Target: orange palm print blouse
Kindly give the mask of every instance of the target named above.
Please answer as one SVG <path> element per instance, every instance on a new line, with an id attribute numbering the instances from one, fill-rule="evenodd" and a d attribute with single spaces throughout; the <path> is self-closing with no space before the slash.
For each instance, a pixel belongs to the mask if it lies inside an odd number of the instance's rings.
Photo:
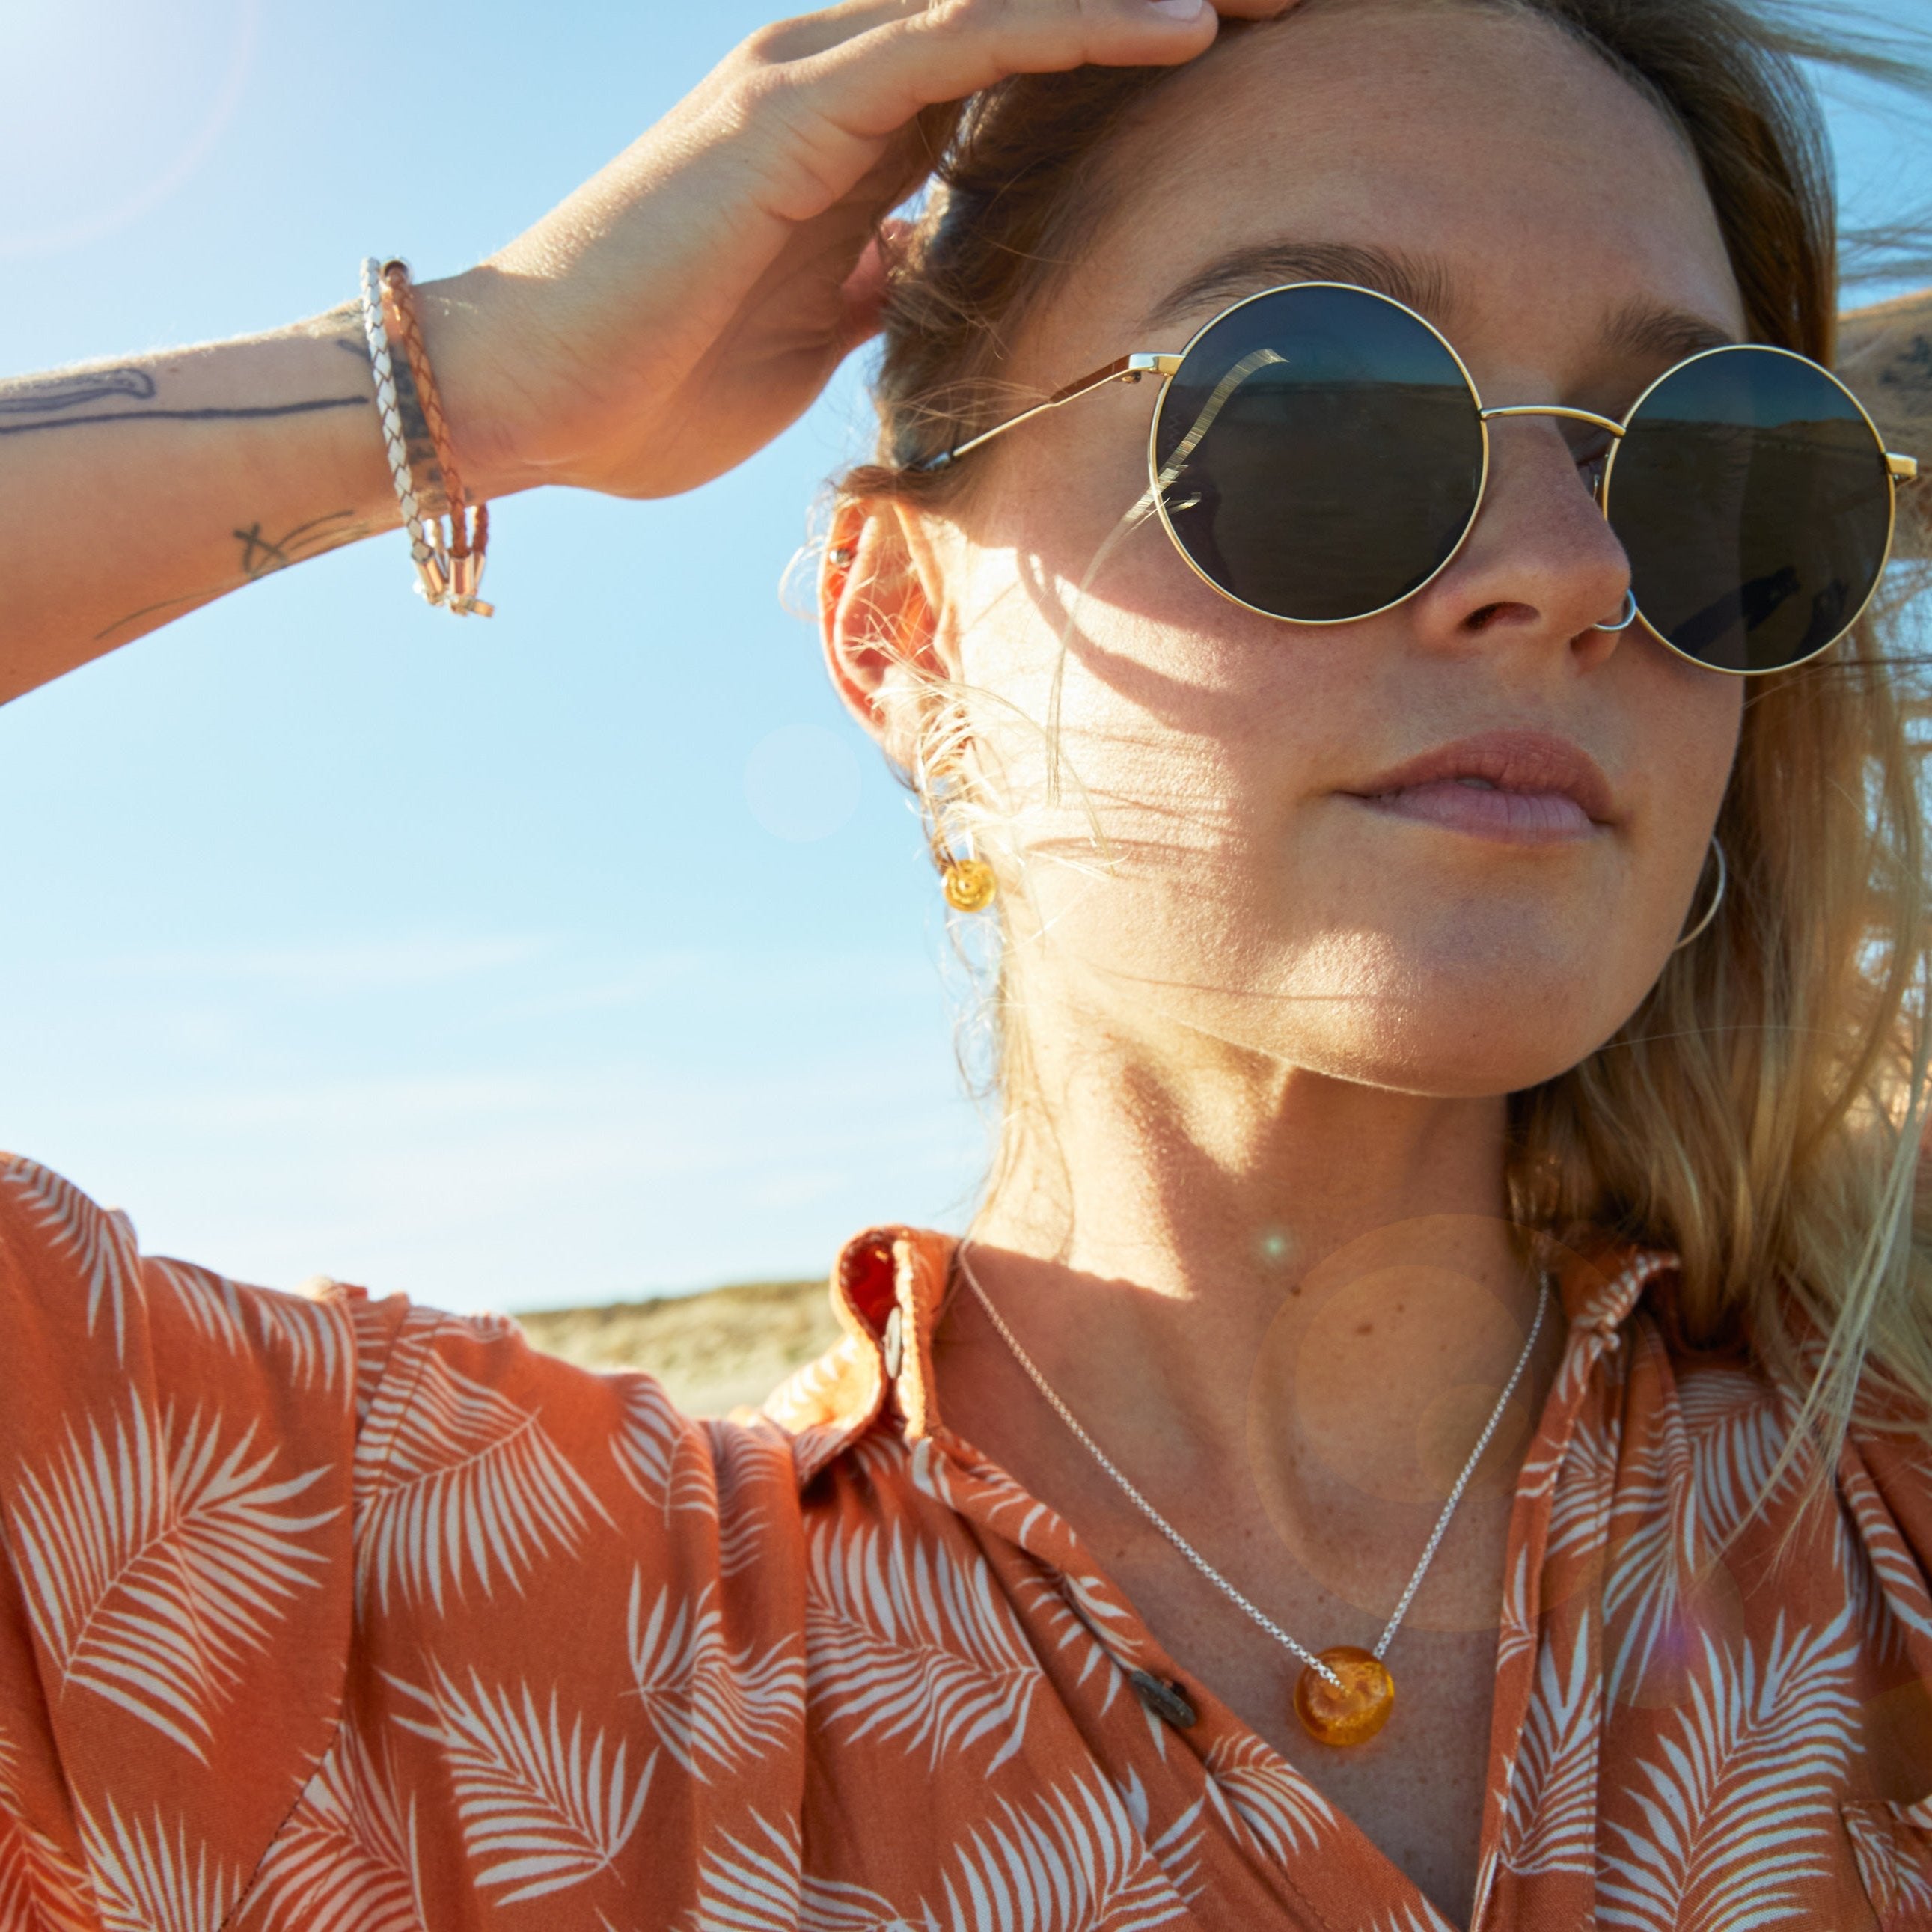
<path id="1" fill-rule="evenodd" d="M 847 1247 L 832 1284 L 844 1339 L 752 1416 L 686 1420 L 646 1374 L 587 1372 L 531 1350 L 507 1319 L 455 1318 L 337 1286 L 298 1298 L 138 1252 L 131 1227 L 41 1167 L 0 1160 L 0 1460 L 6 1556 L 0 1616 L 0 1928 L 356 1932 L 568 1928 L 592 1932 L 1142 1932 L 1160 1926 L 1412 1932 L 1445 1921 L 1358 1828 L 1160 1647 L 1067 1526 L 947 1429 L 934 1408 L 928 1342 L 950 1253 L 943 1236 L 885 1228 Z M 1564 1275 L 1568 1352 L 1521 1472 L 1511 1522 L 1474 1928 L 1509 1928 L 1932 1926 L 1932 1454 L 1896 1435 L 1855 1435 L 1788 1568 L 1766 1570 L 1796 1481 L 1700 1593 L 1688 1581 L 1698 1556 L 1729 1529 L 1786 1435 L 1792 1399 L 1746 1364 L 1673 1352 L 1658 1309 L 1670 1258 L 1628 1252 Z"/>

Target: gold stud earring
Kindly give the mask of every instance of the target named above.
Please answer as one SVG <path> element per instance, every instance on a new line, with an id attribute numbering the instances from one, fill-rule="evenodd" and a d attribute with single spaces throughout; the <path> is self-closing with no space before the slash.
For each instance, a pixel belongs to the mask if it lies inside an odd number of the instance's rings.
<path id="1" fill-rule="evenodd" d="M 991 904 L 997 892 L 997 882 L 991 866 L 976 856 L 958 857 L 947 854 L 940 862 L 942 892 L 950 905 L 958 911 L 969 914 L 981 911 Z"/>
<path id="2" fill-rule="evenodd" d="M 970 830 L 964 836 L 964 853 L 957 850 L 944 826 L 944 807 L 934 796 L 922 772 L 916 787 L 927 825 L 929 848 L 940 877 L 943 895 L 952 910 L 970 914 L 986 910 L 996 896 L 998 884 L 992 866 L 977 855 Z M 944 780 L 956 777 L 957 765 L 950 762 L 933 774 Z"/>

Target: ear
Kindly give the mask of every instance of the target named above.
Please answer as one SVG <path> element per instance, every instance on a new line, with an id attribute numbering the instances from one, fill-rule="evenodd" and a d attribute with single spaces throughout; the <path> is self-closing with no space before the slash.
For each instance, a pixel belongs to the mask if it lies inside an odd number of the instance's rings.
<path id="1" fill-rule="evenodd" d="M 910 768 L 924 714 L 931 707 L 931 681 L 950 674 L 936 644 L 938 628 L 933 561 L 919 520 L 906 507 L 886 500 L 842 500 L 835 514 L 818 580 L 821 637 L 829 675 L 842 701 L 896 764 Z"/>

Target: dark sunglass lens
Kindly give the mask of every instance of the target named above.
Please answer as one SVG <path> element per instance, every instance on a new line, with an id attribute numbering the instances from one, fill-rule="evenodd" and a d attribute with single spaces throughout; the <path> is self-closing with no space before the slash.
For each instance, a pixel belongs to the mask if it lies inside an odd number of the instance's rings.
<path id="1" fill-rule="evenodd" d="M 1307 622 L 1336 622 L 1365 615 L 1393 604 L 1427 580 L 1456 549 L 1475 513 L 1484 474 L 1484 438 L 1476 405 L 1461 368 L 1442 340 L 1408 311 L 1367 291 L 1316 284 L 1268 293 L 1235 308 L 1202 334 L 1165 390 L 1155 422 L 1154 454 L 1168 522 L 1185 553 L 1208 579 L 1243 602 L 1276 616 Z"/>
<path id="2" fill-rule="evenodd" d="M 1892 491 L 1883 451 L 1852 398 L 1820 368 L 1798 357 L 1749 345 L 1697 357 L 1666 376 L 1640 406 L 1612 460 L 1606 497 L 1607 514 L 1631 562 L 1634 592 L 1644 620 L 1686 656 L 1731 672 L 1766 671 L 1796 664 L 1825 649 L 1852 626 L 1877 585 L 1890 534 Z"/>

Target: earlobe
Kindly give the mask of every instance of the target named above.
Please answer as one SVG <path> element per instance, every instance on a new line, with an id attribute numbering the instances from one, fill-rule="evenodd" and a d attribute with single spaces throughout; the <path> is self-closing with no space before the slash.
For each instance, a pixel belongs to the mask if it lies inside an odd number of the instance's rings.
<path id="1" fill-rule="evenodd" d="M 934 650 L 937 622 L 899 506 L 889 502 L 844 501 L 836 508 L 820 571 L 818 594 L 821 640 L 829 674 L 843 703 L 896 761 L 904 763 L 916 732 L 920 697 L 934 675 L 943 675 Z"/>

